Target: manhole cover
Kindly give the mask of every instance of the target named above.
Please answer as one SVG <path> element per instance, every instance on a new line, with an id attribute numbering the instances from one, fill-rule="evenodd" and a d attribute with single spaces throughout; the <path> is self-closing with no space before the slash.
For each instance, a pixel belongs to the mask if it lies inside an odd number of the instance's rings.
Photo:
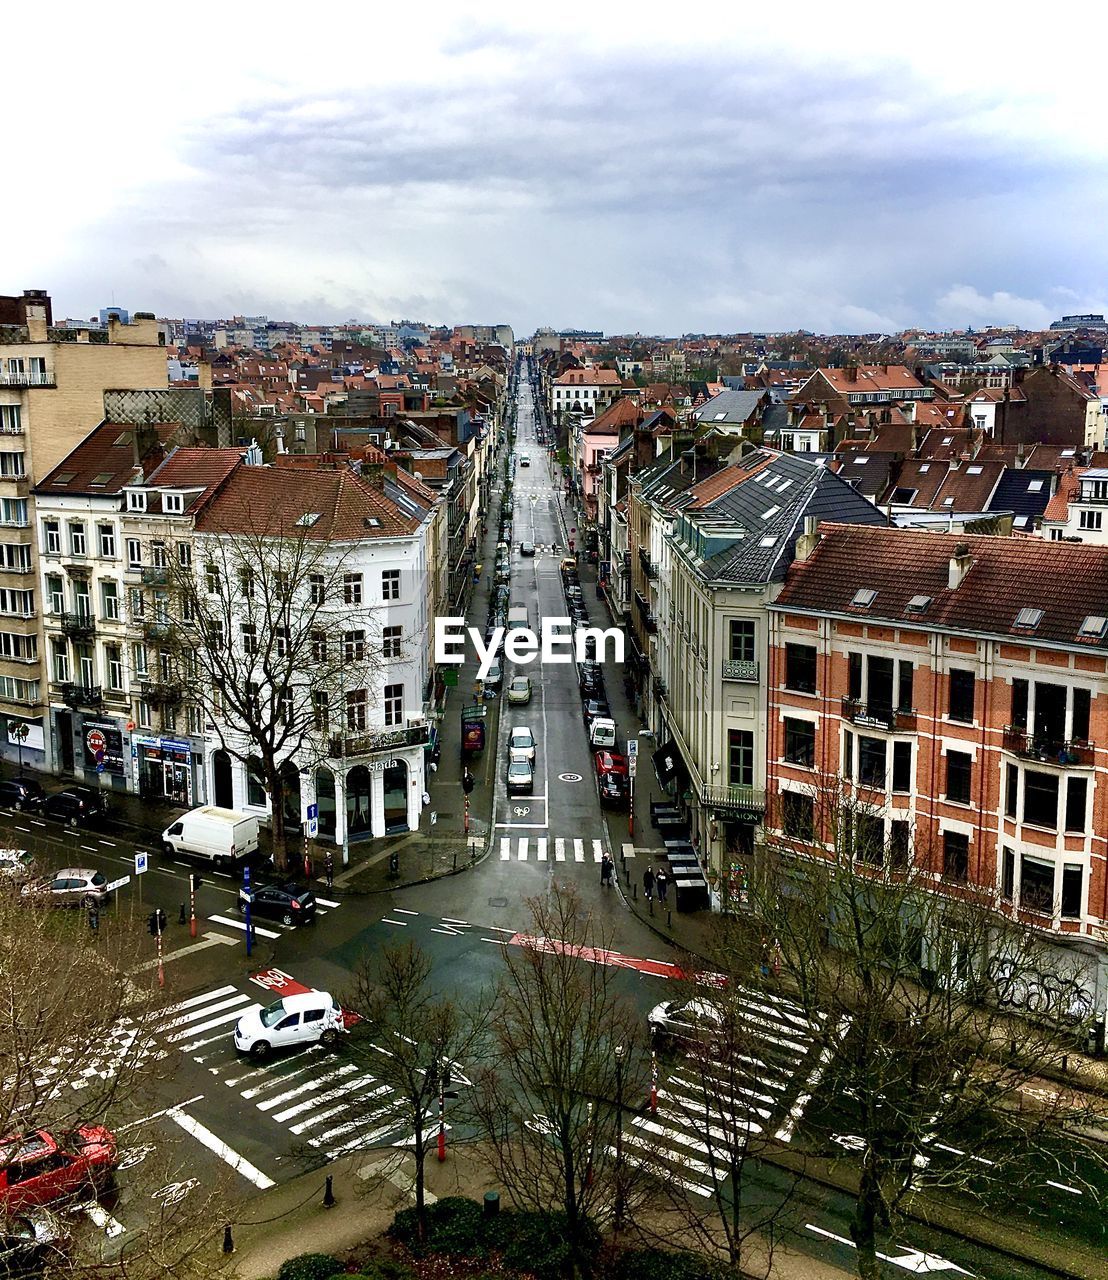
<path id="1" fill-rule="evenodd" d="M 580 783 L 583 779 L 582 775 L 575 773 L 563 773 L 563 774 L 558 775 L 560 781 L 571 783 Z"/>
<path id="2" fill-rule="evenodd" d="M 508 899 L 505 897 L 492 897 L 488 899 L 488 904 L 490 907 L 501 908 L 507 907 L 508 903 Z"/>

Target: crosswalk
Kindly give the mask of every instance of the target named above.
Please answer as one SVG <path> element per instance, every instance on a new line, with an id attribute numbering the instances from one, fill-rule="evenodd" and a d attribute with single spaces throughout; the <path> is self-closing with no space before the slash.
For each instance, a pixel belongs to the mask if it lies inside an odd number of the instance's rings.
<path id="1" fill-rule="evenodd" d="M 292 932 L 299 926 L 293 925 L 285 925 L 268 917 L 264 917 L 261 924 L 256 917 L 251 923 L 252 932 L 259 937 L 270 939 L 277 939 L 284 933 Z M 245 915 L 239 912 L 233 915 L 215 913 L 207 917 L 210 922 L 245 934 L 246 928 Z M 323 916 L 342 905 L 337 901 L 316 896 L 316 916 Z"/>
<path id="2" fill-rule="evenodd" d="M 500 860 L 504 862 L 516 861 L 523 862 L 533 859 L 539 862 L 591 862 L 599 864 L 604 856 L 603 842 L 599 839 L 557 837 L 551 840 L 548 836 L 522 836 L 518 837 L 502 836 L 499 841 Z"/>
<path id="3" fill-rule="evenodd" d="M 787 1142 L 808 1098 L 806 1087 L 821 1068 L 819 1028 L 813 1025 L 799 1005 L 783 996 L 741 989 L 732 998 L 737 1000 L 744 1034 L 731 1063 L 723 1062 L 706 1051 L 681 1053 L 658 1085 L 656 1110 L 633 1116 L 623 1129 L 623 1159 L 694 1195 L 707 1198 L 716 1194 L 740 1159 L 749 1138 L 764 1133 Z"/>

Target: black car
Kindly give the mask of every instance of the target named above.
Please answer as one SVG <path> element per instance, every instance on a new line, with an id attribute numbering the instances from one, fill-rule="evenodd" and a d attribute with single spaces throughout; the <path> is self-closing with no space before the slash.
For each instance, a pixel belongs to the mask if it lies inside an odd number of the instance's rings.
<path id="1" fill-rule="evenodd" d="M 46 797 L 42 811 L 45 817 L 64 823 L 74 829 L 87 825 L 95 827 L 101 825 L 107 813 L 107 801 L 101 792 L 82 786 L 75 786 Z"/>
<path id="2" fill-rule="evenodd" d="M 601 717 L 611 718 L 610 709 L 606 701 L 601 699 L 588 699 L 583 704 L 582 710 L 583 720 L 587 730 L 594 718 Z"/>
<path id="3" fill-rule="evenodd" d="M 316 900 L 311 890 L 290 881 L 279 885 L 256 885 L 249 891 L 252 914 L 272 918 L 285 925 L 296 925 L 313 922 L 316 909 Z M 247 890 L 240 890 L 238 905 L 240 911 L 245 911 Z"/>
<path id="4" fill-rule="evenodd" d="M 17 810 L 40 808 L 45 798 L 45 793 L 39 781 L 22 778 L 0 780 L 0 806 Z"/>
<path id="5" fill-rule="evenodd" d="M 607 807 L 626 807 L 629 795 L 629 780 L 627 775 L 608 772 L 597 775 L 597 787 L 598 795 L 601 805 Z"/>

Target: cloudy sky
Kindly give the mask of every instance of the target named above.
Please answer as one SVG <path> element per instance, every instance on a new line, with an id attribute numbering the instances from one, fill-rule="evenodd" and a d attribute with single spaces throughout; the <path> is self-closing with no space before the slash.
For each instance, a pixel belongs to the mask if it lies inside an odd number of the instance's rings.
<path id="1" fill-rule="evenodd" d="M 108 303 L 175 316 L 224 317 L 238 312 L 311 322 L 416 318 L 438 323 L 508 322 L 521 334 L 543 325 L 666 334 L 796 328 L 840 332 L 1013 323 L 1038 327 L 1065 312 L 1108 309 L 1108 160 L 1097 55 L 1107 23 L 1086 8 L 1079 29 L 1051 23 L 1049 12 L 947 2 L 903 10 L 869 2 L 748 7 L 729 3 L 542 5 L 431 3 L 388 6 L 227 5 L 222 7 L 59 4 L 49 16 L 22 5 L 3 18 L 6 49 L 36 52 L 5 60 L 7 183 L 0 220 L 0 293 L 47 287 L 59 316 L 86 316 Z"/>

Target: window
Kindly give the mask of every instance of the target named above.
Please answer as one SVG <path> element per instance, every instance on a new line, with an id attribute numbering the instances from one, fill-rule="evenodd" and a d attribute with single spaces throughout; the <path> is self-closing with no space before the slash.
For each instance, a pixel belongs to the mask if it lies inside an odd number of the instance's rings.
<path id="1" fill-rule="evenodd" d="M 910 793 L 912 789 L 912 744 L 907 741 L 894 741 L 893 746 L 893 756 L 892 789 L 894 793 Z"/>
<path id="2" fill-rule="evenodd" d="M 55 682 L 64 683 L 70 681 L 70 672 L 68 642 L 63 639 L 59 638 L 51 638 L 51 666 L 52 678 Z"/>
<path id="3" fill-rule="evenodd" d="M 1083 903 L 1084 899 L 1083 884 L 1084 880 L 1083 867 L 1079 864 L 1064 864 L 1062 875 L 1060 914 L 1064 918 L 1079 918 L 1083 913 Z"/>
<path id="4" fill-rule="evenodd" d="M 23 430 L 21 419 L 21 405 L 0 405 L 0 434 L 21 434 Z"/>
<path id="5" fill-rule="evenodd" d="M 206 583 L 206 589 L 209 594 L 217 594 L 220 588 L 220 576 L 218 568 L 214 563 L 209 563 L 206 567 L 205 573 Z"/>
<path id="6" fill-rule="evenodd" d="M 730 619 L 729 624 L 729 657 L 731 661 L 751 662 L 755 660 L 755 646 L 756 634 L 754 621 L 745 619 Z"/>
<path id="7" fill-rule="evenodd" d="M 131 647 L 132 664 L 136 675 L 141 676 L 145 676 L 148 671 L 148 664 L 147 649 L 145 645 L 141 643 L 134 643 Z"/>
<path id="8" fill-rule="evenodd" d="M 344 647 L 344 658 L 347 663 L 364 661 L 365 651 L 365 632 L 361 630 L 345 632 L 343 637 Z"/>
<path id="9" fill-rule="evenodd" d="M 799 839 L 808 840 L 814 837 L 814 804 L 812 796 L 786 790 L 782 795 L 782 829 L 785 835 Z"/>
<path id="10" fill-rule="evenodd" d="M 1079 529 L 1095 531 L 1102 529 L 1102 517 L 1103 513 L 1100 511 L 1094 511 L 1082 510 L 1079 514 Z"/>
<path id="11" fill-rule="evenodd" d="M 130 616 L 133 621 L 140 621 L 145 615 L 145 597 L 143 591 L 138 588 L 131 588 L 129 592 L 130 610 Z"/>
<path id="12" fill-rule="evenodd" d="M 311 633 L 311 652 L 312 660 L 318 662 L 325 662 L 327 658 L 327 637 L 325 632 L 316 630 Z"/>
<path id="13" fill-rule="evenodd" d="M 1087 688 L 1073 688 L 1072 693 L 1072 720 L 1070 734 L 1070 740 L 1077 742 L 1086 742 L 1088 738 L 1090 717 L 1091 694 Z"/>
<path id="14" fill-rule="evenodd" d="M 816 690 L 816 650 L 815 646 L 788 643 L 785 647 L 785 687 L 790 690 L 814 694 Z"/>
<path id="15" fill-rule="evenodd" d="M 149 702 L 140 699 L 137 704 L 137 711 L 136 716 L 139 727 L 148 729 L 153 726 L 153 715 L 151 705 Z"/>
<path id="16" fill-rule="evenodd" d="M 224 640 L 224 630 L 222 620 L 216 619 L 208 621 L 207 634 L 207 646 L 211 651 L 216 652 L 223 650 Z"/>
<path id="17" fill-rule="evenodd" d="M 1005 809 L 1006 816 L 1014 820 L 1017 816 L 1018 792 L 1018 782 L 1019 772 L 1015 764 L 1006 764 Z"/>
<path id="18" fill-rule="evenodd" d="M 151 543 L 151 557 L 153 567 L 163 569 L 167 567 L 167 561 L 166 544 L 162 541 L 158 540 Z"/>
<path id="19" fill-rule="evenodd" d="M 1025 855 L 1021 858 L 1020 881 L 1020 906 L 1026 909 L 1048 913 L 1053 912 L 1054 886 L 1054 864 L 1046 860 Z"/>
<path id="20" fill-rule="evenodd" d="M 348 731 L 355 732 L 365 730 L 367 723 L 368 696 L 366 689 L 347 691 L 346 698 L 346 723 Z"/>
<path id="21" fill-rule="evenodd" d="M 785 758 L 787 762 L 807 767 L 813 767 L 815 762 L 815 724 L 809 721 L 788 718 L 784 719 Z"/>
<path id="22" fill-rule="evenodd" d="M 83 522 L 72 522 L 69 526 L 70 553 L 75 556 L 84 556 L 86 552 L 86 530 Z"/>
<path id="23" fill-rule="evenodd" d="M 252 567 L 245 567 L 239 570 L 238 578 L 240 590 L 243 597 L 247 599 L 252 599 L 255 591 L 256 576 Z"/>
<path id="24" fill-rule="evenodd" d="M 1067 781 L 1065 817 L 1065 832 L 1070 833 L 1084 833 L 1087 829 L 1086 813 L 1087 809 L 1087 779 L 1080 777 L 1070 777 Z"/>
<path id="25" fill-rule="evenodd" d="M 142 566 L 142 551 L 141 540 L 137 538 L 128 538 L 126 541 L 127 563 L 130 568 L 137 568 Z"/>
<path id="26" fill-rule="evenodd" d="M 753 786 L 754 774 L 754 735 L 751 731 L 729 729 L 728 734 L 728 785 L 747 787 Z"/>
<path id="27" fill-rule="evenodd" d="M 37 645 L 37 637 L 8 632 L 0 632 L 0 657 L 21 661 L 37 661 L 38 654 Z"/>
<path id="28" fill-rule="evenodd" d="M 952 668 L 949 673 L 948 715 L 950 719 L 964 723 L 972 723 L 974 718 L 975 675 L 972 670 Z"/>
<path id="29" fill-rule="evenodd" d="M 861 784 L 883 790 L 886 785 L 886 765 L 887 745 L 885 740 L 859 736 L 859 758 L 858 779 Z"/>
<path id="30" fill-rule="evenodd" d="M 384 687 L 384 722 L 387 727 L 396 727 L 403 724 L 403 700 L 404 688 L 402 684 L 391 684 Z"/>
<path id="31" fill-rule="evenodd" d="M 958 751 L 947 751 L 946 756 L 946 800 L 969 805 L 971 797 L 972 758 L 969 753 Z"/>
<path id="32" fill-rule="evenodd" d="M 325 580 L 322 574 L 313 573 L 309 575 L 309 587 L 310 603 L 314 605 L 322 605 L 325 601 L 326 590 L 325 587 Z"/>
<path id="33" fill-rule="evenodd" d="M 861 653 L 851 652 L 848 656 L 848 697 L 859 703 L 863 697 L 863 659 Z"/>
<path id="34" fill-rule="evenodd" d="M 25 528 L 28 524 L 28 512 L 27 499 L 23 498 L 2 498 L 0 502 L 0 524 L 9 527 L 16 527 Z"/>
<path id="35" fill-rule="evenodd" d="M 101 524 L 98 528 L 98 533 L 100 552 L 101 557 L 107 559 L 114 559 L 116 555 L 116 538 L 114 526 Z"/>
<path id="36" fill-rule="evenodd" d="M 266 803 L 266 791 L 263 778 L 261 762 L 256 759 L 251 759 L 247 767 L 247 803 L 253 807 L 264 807 Z"/>
<path id="37" fill-rule="evenodd" d="M 243 651 L 244 655 L 251 657 L 256 656 L 258 651 L 257 634 L 257 629 L 255 624 L 250 623 L 241 625 L 241 632 Z"/>
<path id="38" fill-rule="evenodd" d="M 287 726 L 293 724 L 294 712 L 294 695 L 292 690 L 287 687 L 281 691 L 278 701 L 278 719 L 280 723 Z"/>
<path id="39" fill-rule="evenodd" d="M 312 694 L 313 712 L 313 722 L 317 732 L 327 732 L 329 728 L 329 702 L 328 693 L 323 690 L 314 690 Z"/>
<path id="40" fill-rule="evenodd" d="M 969 836 L 963 833 L 943 831 L 943 875 L 948 879 L 963 883 L 968 879 L 968 854 Z"/>
<path id="41" fill-rule="evenodd" d="M 62 577 L 58 575 L 48 575 L 45 580 L 50 610 L 55 615 L 63 613 L 65 609 L 64 584 Z"/>
<path id="42" fill-rule="evenodd" d="M 890 825 L 889 850 L 890 866 L 895 870 L 903 870 L 907 868 L 910 860 L 910 842 L 909 823 L 904 820 L 893 820 Z"/>
<path id="43" fill-rule="evenodd" d="M 1057 776 L 1031 770 L 1024 772 L 1023 805 L 1023 821 L 1033 825 L 1054 829 L 1057 825 L 1059 790 Z"/>
<path id="44" fill-rule="evenodd" d="M 276 653 L 279 658 L 283 658 L 287 657 L 291 649 L 291 635 L 289 627 L 279 627 L 275 629 L 275 643 Z"/>
<path id="45" fill-rule="evenodd" d="M 177 554 L 180 567 L 186 569 L 191 568 L 192 562 L 192 549 L 191 544 L 184 542 L 177 543 Z"/>
<path id="46" fill-rule="evenodd" d="M 911 711 L 914 707 L 914 665 L 908 660 L 899 660 L 897 665 L 898 679 L 897 708 L 903 711 Z"/>
<path id="47" fill-rule="evenodd" d="M 14 543 L 0 543 L 0 569 L 6 569 L 16 572 L 28 572 L 32 569 L 31 554 L 32 550 L 29 545 Z"/>
<path id="48" fill-rule="evenodd" d="M 182 514 L 184 507 L 184 496 L 180 493 L 164 493 L 162 499 L 163 511 L 168 514 Z"/>
<path id="49" fill-rule="evenodd" d="M 382 656 L 387 659 L 401 658 L 402 644 L 402 637 L 403 629 L 401 625 L 383 627 Z"/>
<path id="50" fill-rule="evenodd" d="M 842 769 L 843 776 L 848 780 L 854 780 L 854 752 L 855 740 L 853 732 L 844 729 L 843 740 Z"/>
<path id="51" fill-rule="evenodd" d="M 1014 678 L 1012 684 L 1011 708 L 1010 717 L 1011 723 L 1014 727 L 1026 729 L 1028 722 L 1029 696 L 1029 683 L 1026 679 Z"/>
<path id="52" fill-rule="evenodd" d="M 187 728 L 190 735 L 199 736 L 203 733 L 204 722 L 202 708 L 195 706 L 189 706 L 187 709 Z"/>
<path id="53" fill-rule="evenodd" d="M 117 583 L 113 581 L 101 581 L 101 599 L 103 616 L 107 620 L 116 621 L 120 620 L 120 602 Z"/>
<path id="54" fill-rule="evenodd" d="M 113 691 L 123 691 L 123 665 L 121 648 L 117 645 L 106 645 L 105 654 L 108 687 Z"/>
<path id="55" fill-rule="evenodd" d="M 26 475 L 25 453 L 3 450 L 0 454 L 0 477 L 12 479 L 23 479 Z"/>
<path id="56" fill-rule="evenodd" d="M 343 579 L 344 601 L 347 605 L 361 605 L 363 597 L 363 578 L 361 574 L 355 573 L 346 573 Z"/>
<path id="57" fill-rule="evenodd" d="M 127 496 L 127 505 L 129 511 L 142 512 L 146 510 L 146 494 L 142 492 L 128 491 Z"/>
<path id="58" fill-rule="evenodd" d="M 854 857 L 859 861 L 870 865 L 879 866 L 884 864 L 885 842 L 885 830 L 883 818 L 874 814 L 860 812 L 854 815 Z"/>
<path id="59" fill-rule="evenodd" d="M 88 583 L 79 581 L 74 584 L 74 604 L 77 615 L 82 619 L 91 620 L 92 616 L 91 600 Z"/>
<path id="60" fill-rule="evenodd" d="M 381 580 L 381 588 L 382 600 L 400 600 L 400 569 L 382 571 Z"/>
<path id="61" fill-rule="evenodd" d="M 1002 850 L 1001 873 L 1001 896 L 1006 900 L 1011 901 L 1014 895 L 1015 875 L 1015 852 L 1010 848 L 1006 847 Z"/>
<path id="62" fill-rule="evenodd" d="M 57 555 L 61 554 L 61 539 L 60 522 L 56 519 L 43 519 L 43 536 L 45 552 L 49 554 Z"/>
<path id="63" fill-rule="evenodd" d="M 34 592 L 30 590 L 19 590 L 0 588 L 0 614 L 29 618 L 34 616 Z"/>

